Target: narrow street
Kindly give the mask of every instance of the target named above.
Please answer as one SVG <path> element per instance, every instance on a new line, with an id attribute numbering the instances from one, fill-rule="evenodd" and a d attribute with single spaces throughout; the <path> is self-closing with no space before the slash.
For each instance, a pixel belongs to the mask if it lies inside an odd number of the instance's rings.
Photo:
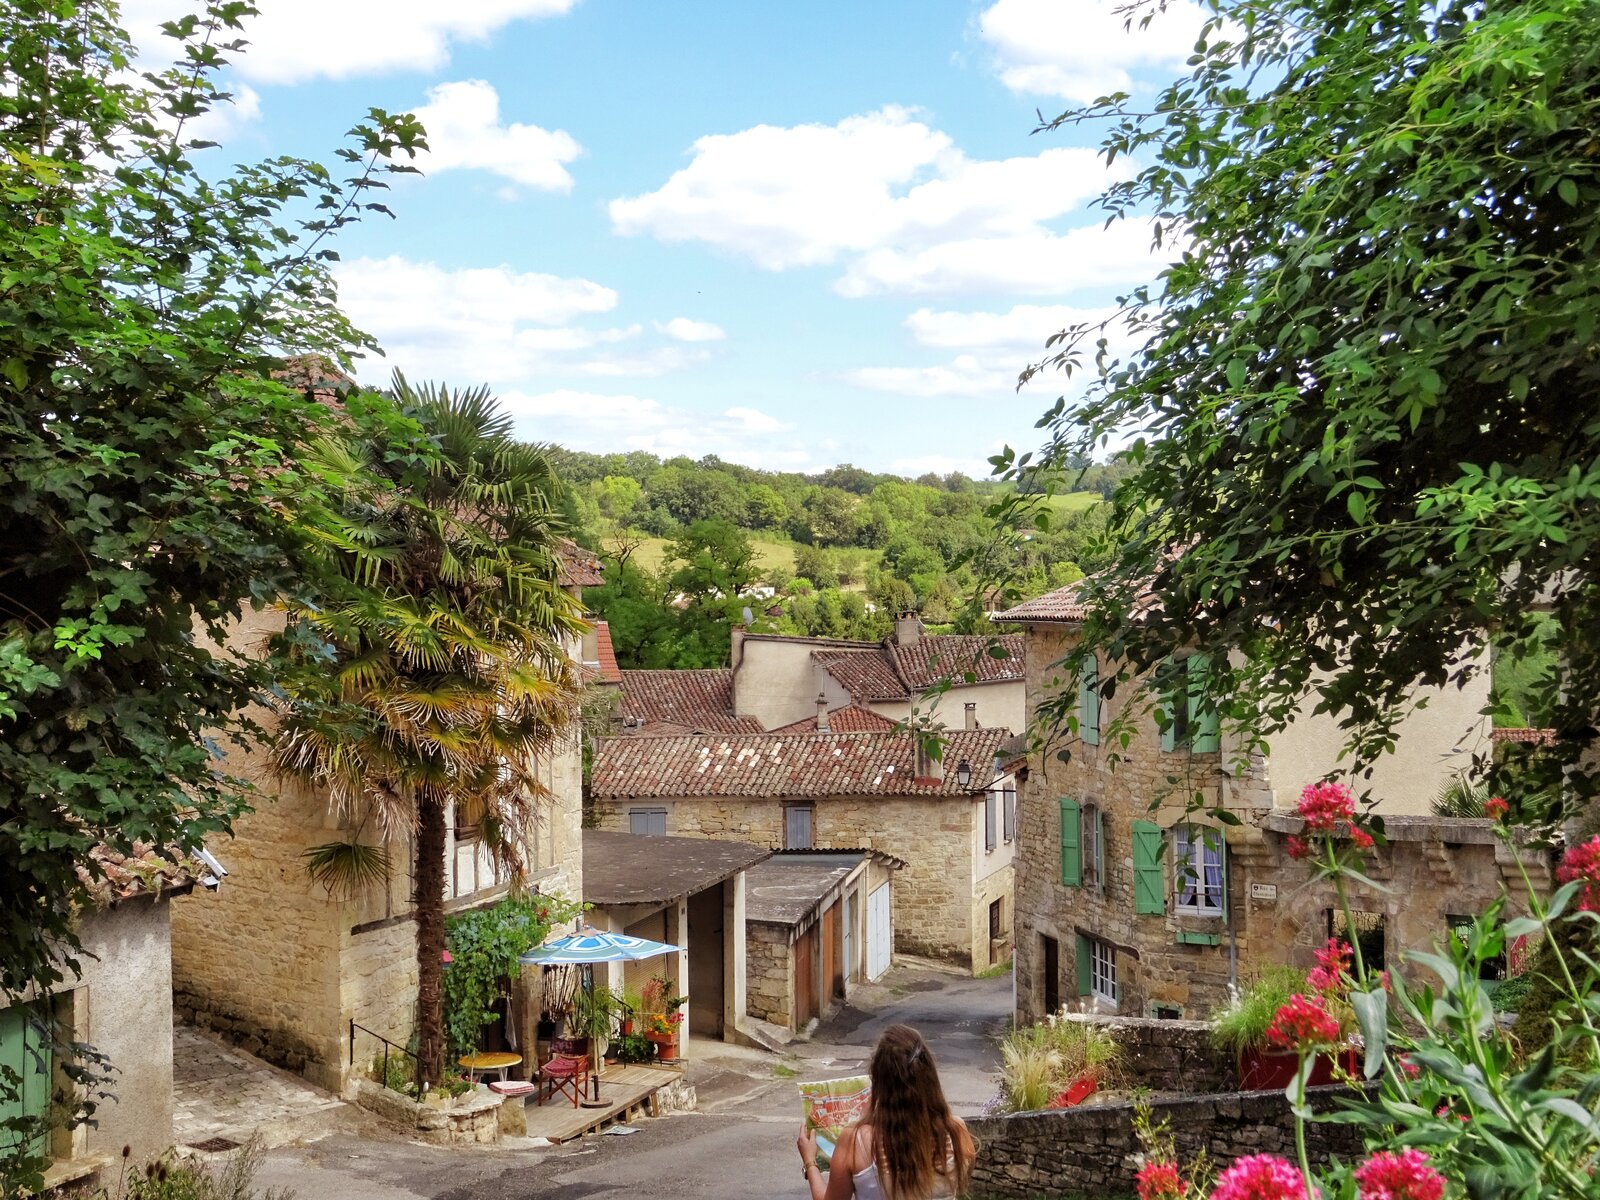
<path id="1" fill-rule="evenodd" d="M 793 1143 L 801 1116 L 794 1080 L 836 1077 L 863 1069 L 874 1039 L 887 1026 L 900 1021 L 920 1028 L 937 1056 L 948 1096 L 957 1114 L 975 1114 L 994 1091 L 998 1056 L 996 1039 L 1011 1009 L 1011 977 L 972 980 L 920 965 L 898 965 L 878 984 L 858 988 L 850 1003 L 784 1056 L 733 1047 L 694 1043 L 688 1074 L 697 1089 L 699 1111 L 640 1122 L 630 1136 L 600 1135 L 556 1149 L 445 1149 L 399 1140 L 366 1122 L 364 1114 L 346 1113 L 328 1137 L 269 1151 L 256 1185 L 292 1188 L 302 1200 L 386 1200 L 421 1196 L 435 1200 L 519 1200 L 523 1198 L 702 1197 L 714 1200 L 805 1194 Z"/>

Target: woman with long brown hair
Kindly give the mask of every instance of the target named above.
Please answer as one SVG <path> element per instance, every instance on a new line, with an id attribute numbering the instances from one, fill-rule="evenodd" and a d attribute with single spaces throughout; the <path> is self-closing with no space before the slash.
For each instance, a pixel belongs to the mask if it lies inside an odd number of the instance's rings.
<path id="1" fill-rule="evenodd" d="M 876 1044 L 869 1066 L 871 1086 L 867 1111 L 861 1121 L 843 1130 L 826 1176 L 816 1166 L 817 1141 L 813 1132 L 803 1128 L 797 1142 L 812 1200 L 930 1200 L 935 1197 L 956 1197 L 965 1193 L 976 1148 L 963 1122 L 949 1111 L 931 1051 L 915 1028 L 896 1024 L 885 1030 Z"/>

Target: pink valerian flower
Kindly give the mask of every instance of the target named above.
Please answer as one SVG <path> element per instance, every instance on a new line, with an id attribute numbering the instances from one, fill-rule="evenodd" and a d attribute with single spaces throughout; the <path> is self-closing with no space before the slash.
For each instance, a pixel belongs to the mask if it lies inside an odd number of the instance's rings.
<path id="1" fill-rule="evenodd" d="M 1308 831 L 1330 834 L 1335 831 L 1340 821 L 1351 821 L 1355 814 L 1355 800 L 1348 786 L 1334 782 L 1324 782 L 1305 786 L 1298 803 L 1298 811 Z"/>
<path id="2" fill-rule="evenodd" d="M 1469 1114 L 1462 1112 L 1456 1112 L 1447 1104 L 1439 1107 L 1435 1112 L 1435 1117 L 1443 1119 L 1453 1115 L 1463 1124 L 1469 1123 L 1470 1119 Z"/>
<path id="3" fill-rule="evenodd" d="M 1399 1151 L 1382 1151 L 1375 1153 L 1354 1172 L 1361 1200 L 1442 1200 L 1445 1182 L 1444 1177 L 1430 1165 L 1427 1155 L 1415 1148 Z"/>
<path id="4" fill-rule="evenodd" d="M 1336 993 L 1340 991 L 1351 967 L 1353 951 L 1348 942 L 1336 937 L 1331 937 L 1326 946 L 1316 951 L 1317 966 L 1307 973 L 1307 982 L 1312 988 L 1321 993 Z"/>
<path id="5" fill-rule="evenodd" d="M 1372 835 L 1359 826 L 1351 824 L 1349 835 L 1351 841 L 1358 849 L 1365 850 L 1372 849 L 1375 844 L 1375 840 Z"/>
<path id="6" fill-rule="evenodd" d="M 1398 1067 L 1407 1078 L 1414 1080 L 1421 1077 L 1421 1067 L 1407 1055 L 1399 1055 L 1397 1061 Z"/>
<path id="7" fill-rule="evenodd" d="M 1239 1158 L 1219 1176 L 1211 1195 L 1211 1200 L 1305 1200 L 1306 1184 L 1298 1168 L 1280 1157 L 1262 1154 Z"/>
<path id="8" fill-rule="evenodd" d="M 1291 859 L 1300 860 L 1311 857 L 1315 851 L 1312 845 L 1303 839 L 1292 835 L 1286 838 L 1286 851 Z"/>
<path id="9" fill-rule="evenodd" d="M 1139 1200 L 1182 1200 L 1188 1185 L 1181 1177 L 1176 1163 L 1168 1160 L 1157 1160 L 1146 1164 L 1136 1175 L 1136 1189 Z"/>
<path id="10" fill-rule="evenodd" d="M 1485 815 L 1496 821 L 1503 821 L 1508 815 L 1510 811 L 1510 805 L 1504 798 L 1496 796 L 1485 801 L 1484 806 Z"/>
<path id="11" fill-rule="evenodd" d="M 1329 1012 L 1323 999 L 1319 996 L 1309 997 L 1295 993 L 1276 1013 L 1267 1031 L 1266 1037 L 1269 1045 L 1276 1049 L 1293 1052 L 1303 1049 L 1335 1045 L 1340 1039 L 1341 1033 L 1338 1020 Z"/>
<path id="12" fill-rule="evenodd" d="M 1555 876 L 1562 884 L 1583 880 L 1584 886 L 1579 895 L 1579 908 L 1586 911 L 1600 912 L 1600 835 L 1596 835 L 1587 842 L 1570 847 L 1564 852 Z"/>

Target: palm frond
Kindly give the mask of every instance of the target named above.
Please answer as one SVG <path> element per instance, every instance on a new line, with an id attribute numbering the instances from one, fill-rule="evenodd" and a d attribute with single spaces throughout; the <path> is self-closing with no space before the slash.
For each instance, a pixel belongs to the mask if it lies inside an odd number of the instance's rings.
<path id="1" fill-rule="evenodd" d="M 388 879 L 392 860 L 386 847 L 352 840 L 331 842 L 310 848 L 302 855 L 309 875 L 333 897 L 340 899 L 353 899 L 369 889 L 381 885 Z"/>

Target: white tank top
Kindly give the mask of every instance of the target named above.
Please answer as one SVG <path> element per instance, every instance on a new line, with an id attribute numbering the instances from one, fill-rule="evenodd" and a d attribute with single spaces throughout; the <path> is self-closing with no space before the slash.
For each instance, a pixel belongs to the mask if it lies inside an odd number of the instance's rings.
<path id="1" fill-rule="evenodd" d="M 857 1200 L 887 1200 L 879 1174 L 877 1163 L 873 1162 L 864 1169 L 853 1174 L 854 1194 Z M 942 1200 L 955 1196 L 948 1180 L 945 1176 L 936 1176 L 933 1189 L 928 1195 L 928 1200 Z"/>

